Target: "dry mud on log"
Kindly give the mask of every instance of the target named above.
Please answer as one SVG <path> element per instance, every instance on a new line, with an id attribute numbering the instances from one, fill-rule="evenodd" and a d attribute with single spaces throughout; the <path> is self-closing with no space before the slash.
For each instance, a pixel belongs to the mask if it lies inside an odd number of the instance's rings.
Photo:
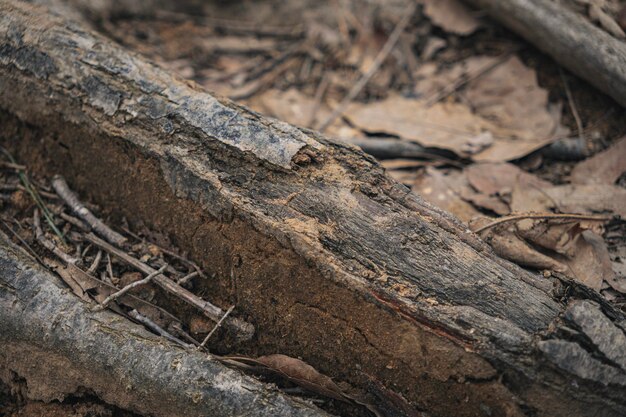
<path id="1" fill-rule="evenodd" d="M 622 338 L 625 319 L 593 293 L 574 284 L 536 276 L 501 259 L 449 214 L 439 211 L 386 176 L 379 165 L 360 151 L 255 113 L 173 77 L 103 37 L 32 6 L 0 0 L 0 115 L 2 144 L 35 169 L 64 175 L 73 189 L 134 222 L 142 221 L 170 235 L 178 247 L 189 252 L 216 279 L 197 280 L 199 289 L 222 305 L 233 303 L 257 328 L 255 340 L 238 348 L 249 355 L 279 353 L 302 358 L 320 371 L 365 390 L 382 385 L 434 416 L 620 416 L 626 414 L 626 369 L 618 353 L 626 348 Z"/>
<path id="2" fill-rule="evenodd" d="M 0 377 L 24 398 L 46 401 L 61 400 L 68 396 L 89 393 L 96 395 L 105 402 L 139 413 L 155 416 L 229 416 L 244 415 L 267 416 L 322 417 L 328 414 L 307 404 L 289 398 L 278 391 L 226 367 L 206 354 L 183 350 L 115 314 L 108 312 L 93 312 L 88 304 L 79 301 L 58 278 L 31 261 L 21 250 L 13 246 L 5 235 L 0 235 Z"/>

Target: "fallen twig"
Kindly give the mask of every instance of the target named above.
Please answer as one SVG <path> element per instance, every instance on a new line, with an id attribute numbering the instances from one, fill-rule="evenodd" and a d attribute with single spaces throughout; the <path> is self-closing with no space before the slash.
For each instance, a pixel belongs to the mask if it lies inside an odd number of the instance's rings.
<path id="1" fill-rule="evenodd" d="M 573 220 L 600 221 L 606 221 L 611 220 L 611 217 L 593 215 L 573 214 L 564 214 L 554 213 L 550 214 L 532 213 L 522 213 L 503 217 L 496 220 L 474 231 L 474 233 L 478 234 L 484 231 L 499 225 L 510 222 L 528 219 L 550 219 Z"/>
<path id="2" fill-rule="evenodd" d="M 108 296 L 100 305 L 96 307 L 96 310 L 102 310 L 106 308 L 108 304 L 125 294 L 132 289 L 149 283 L 151 281 L 157 276 L 161 274 L 166 270 L 167 263 L 158 270 L 153 273 L 149 274 L 146 278 L 136 281 L 124 287 L 119 291 Z"/>
<path id="3" fill-rule="evenodd" d="M 121 247 L 126 243 L 126 238 L 108 227 L 80 202 L 74 193 L 72 192 L 67 183 L 61 176 L 57 175 L 52 179 L 52 185 L 57 194 L 61 197 L 74 213 L 87 223 L 95 232 L 111 243 Z"/>
<path id="4" fill-rule="evenodd" d="M 76 264 L 79 260 L 61 250 L 50 240 L 46 238 L 41 227 L 39 209 L 35 208 L 33 216 L 33 226 L 35 233 L 36 238 L 39 243 L 54 254 L 56 256 L 62 260 L 67 263 Z"/>
<path id="5" fill-rule="evenodd" d="M 186 348 L 190 347 L 190 345 L 186 343 L 172 335 L 164 329 L 154 322 L 147 317 L 138 312 L 136 309 L 134 309 L 128 312 L 129 316 L 157 334 L 165 338 Z"/>
<path id="6" fill-rule="evenodd" d="M 87 271 L 87 273 L 91 274 L 95 273 L 100 263 L 102 256 L 102 250 L 98 250 L 98 251 L 94 259 L 94 260 L 90 266 Z"/>
<path id="7" fill-rule="evenodd" d="M 559 73 L 561 78 L 571 111 L 576 123 L 578 131 L 578 136 L 583 139 L 583 133 L 584 129 L 583 124 L 576 105 L 570 88 L 566 78 L 562 69 L 559 66 Z"/>
<path id="8" fill-rule="evenodd" d="M 210 338 L 221 325 L 224 320 L 228 317 L 233 310 L 235 306 L 236 305 L 232 305 L 224 314 L 205 338 L 200 345 L 200 348 L 204 348 L 204 347 Z"/>
<path id="9" fill-rule="evenodd" d="M 195 271 L 177 280 L 177 284 L 180 285 L 182 285 L 188 282 L 192 279 L 199 275 L 199 271 Z"/>
<path id="10" fill-rule="evenodd" d="M 192 267 L 201 277 L 206 278 L 206 276 L 201 268 L 194 262 L 178 254 L 173 251 L 167 249 L 147 239 L 143 238 L 125 227 L 122 227 L 122 230 L 129 235 L 140 241 L 149 243 L 149 244 L 154 246 L 160 251 L 167 255 L 180 261 Z"/>
<path id="11" fill-rule="evenodd" d="M 164 275 L 158 275 L 153 280 L 163 289 L 180 298 L 199 309 L 209 318 L 217 323 L 225 312 L 218 307 L 207 301 L 202 299 L 179 285 Z M 152 267 L 129 255 L 96 236 L 94 233 L 88 233 L 83 237 L 93 244 L 110 253 L 142 272 L 148 274 L 156 272 Z M 254 333 L 254 327 L 248 323 L 236 318 L 232 318 L 227 321 L 225 325 L 236 333 L 238 337 L 244 340 L 250 339 Z"/>
<path id="12" fill-rule="evenodd" d="M 392 50 L 413 16 L 416 9 L 417 3 L 411 0 L 403 13 L 403 16 L 396 26 L 383 47 L 376 56 L 369 70 L 359 80 L 352 88 L 346 96 L 330 115 L 317 129 L 322 132 L 344 113 L 348 106 L 361 91 L 380 67 Z"/>

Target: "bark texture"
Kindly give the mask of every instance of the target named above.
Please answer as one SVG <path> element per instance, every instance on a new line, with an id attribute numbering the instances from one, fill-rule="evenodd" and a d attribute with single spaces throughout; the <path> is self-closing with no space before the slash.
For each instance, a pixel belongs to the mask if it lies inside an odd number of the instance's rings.
<path id="1" fill-rule="evenodd" d="M 316 134 L 258 114 L 173 77 L 103 37 L 32 6 L 0 0 L 0 101 L 3 142 L 17 153 L 21 161 L 65 175 L 71 186 L 134 221 L 141 220 L 169 233 L 177 244 L 219 277 L 202 283 L 202 290 L 246 313 L 257 329 L 255 345 L 241 345 L 242 352 L 286 354 L 301 357 L 321 371 L 369 391 L 384 403 L 381 387 L 403 395 L 416 408 L 437 416 L 618 416 L 626 414 L 626 379 L 624 318 L 591 291 L 567 281 L 539 277 L 502 260 L 452 216 L 433 207 L 386 176 L 378 163 L 355 148 L 330 141 Z"/>
<path id="2" fill-rule="evenodd" d="M 32 262 L 21 250 L 14 247 L 5 235 L 0 234 L 0 357 L 0 375 L 5 382 L 25 397 L 44 401 L 61 400 L 70 395 L 94 394 L 106 402 L 146 415 L 159 416 L 274 416 L 321 417 L 327 414 L 308 404 L 291 399 L 272 388 L 228 368 L 205 354 L 183 350 L 110 312 L 93 312 L 88 304 L 78 301 L 59 279 Z"/>
<path id="3" fill-rule="evenodd" d="M 623 106 L 626 106 L 626 42 L 617 39 L 580 16 L 553 0 L 463 0 L 468 4 L 485 11 L 494 18 L 526 39 L 566 68 L 613 98 Z"/>

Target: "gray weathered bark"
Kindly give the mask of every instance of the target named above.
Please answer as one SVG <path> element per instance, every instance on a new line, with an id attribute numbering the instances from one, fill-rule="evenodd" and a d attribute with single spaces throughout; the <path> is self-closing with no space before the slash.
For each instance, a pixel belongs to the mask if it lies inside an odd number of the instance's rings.
<path id="1" fill-rule="evenodd" d="M 580 16 L 552 0 L 463 0 L 469 4 L 484 11 L 532 43 L 570 71 L 582 78 L 616 100 L 621 106 L 626 106 L 626 42 L 617 39 Z"/>
<path id="2" fill-rule="evenodd" d="M 366 390 L 385 401 L 380 386 L 404 396 L 416 407 L 436 416 L 500 415 L 505 416 L 618 416 L 626 414 L 626 365 L 620 352 L 624 352 L 624 317 L 591 291 L 569 282 L 536 276 L 496 257 L 489 248 L 450 215 L 439 211 L 384 175 L 378 163 L 354 148 L 252 112 L 173 77 L 103 37 L 30 6 L 0 0 L 0 102 L 3 143 L 34 168 L 63 174 L 74 188 L 133 221 L 143 221 L 167 233 L 217 278 L 199 282 L 199 289 L 224 305 L 232 301 L 256 325 L 256 343 L 238 346 L 240 351 L 252 354 L 281 353 L 302 358 L 321 371 Z"/>
<path id="3" fill-rule="evenodd" d="M 244 415 L 267 416 L 322 417 L 328 414 L 310 405 L 290 399 L 276 390 L 226 367 L 206 354 L 184 350 L 109 312 L 92 312 L 88 304 L 78 301 L 60 280 L 25 256 L 21 249 L 15 248 L 4 234 L 0 234 L 0 377 L 18 391 L 23 388 L 23 396 L 45 401 L 61 400 L 66 396 L 89 392 L 109 403 L 143 414 L 155 416 L 233 416 Z M 22 378 L 26 380 L 28 386 L 19 386 Z"/>

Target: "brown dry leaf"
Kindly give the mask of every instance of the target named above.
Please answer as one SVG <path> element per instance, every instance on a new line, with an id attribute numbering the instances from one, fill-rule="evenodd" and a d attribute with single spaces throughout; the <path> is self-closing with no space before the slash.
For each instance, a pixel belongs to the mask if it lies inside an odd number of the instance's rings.
<path id="1" fill-rule="evenodd" d="M 465 170 L 469 183 L 477 190 L 485 194 L 491 195 L 502 194 L 508 191 L 510 193 L 516 184 L 526 187 L 544 188 L 553 186 L 550 182 L 543 180 L 536 176 L 523 171 L 514 164 L 504 162 L 502 163 L 479 163 L 468 166 Z"/>
<path id="2" fill-rule="evenodd" d="M 481 22 L 472 15 L 470 9 L 457 0 L 419 0 L 424 6 L 424 12 L 435 25 L 450 33 L 462 35 L 469 35 L 475 31 L 481 26 Z"/>
<path id="3" fill-rule="evenodd" d="M 536 74 L 534 70 L 525 66 L 515 55 L 482 76 L 469 83 L 464 95 L 477 114 L 497 125 L 499 129 L 491 132 L 500 138 L 493 145 L 472 158 L 479 161 L 506 161 L 522 157 L 548 144 L 557 136 L 563 136 L 569 131 L 561 125 L 560 106 L 549 107 L 548 92 L 538 85 Z"/>
<path id="4" fill-rule="evenodd" d="M 571 249 L 573 254 L 562 261 L 567 264 L 576 280 L 598 291 L 600 290 L 603 280 L 609 281 L 613 279 L 614 273 L 608 250 L 602 237 L 596 234 L 589 230 L 582 232 L 579 238 L 575 240 L 575 245 Z"/>
<path id="5" fill-rule="evenodd" d="M 626 137 L 623 137 L 609 148 L 582 162 L 576 165 L 572 171 L 570 177 L 571 182 L 575 184 L 614 184 L 617 179 L 626 171 Z"/>
<path id="6" fill-rule="evenodd" d="M 599 292 L 604 280 L 613 280 L 615 276 L 608 250 L 601 236 L 592 231 L 601 228 L 601 223 L 593 221 L 585 221 L 535 220 L 527 219 L 515 224 L 507 224 L 505 228 L 498 226 L 480 233 L 482 238 L 491 245 L 499 255 L 521 265 L 538 269 L 546 269 L 563 273 Z M 489 219 L 480 218 L 470 224 L 470 229 L 475 230 L 489 223 Z"/>
<path id="7" fill-rule="evenodd" d="M 303 361 L 295 358 L 280 354 L 271 354 L 273 355 L 262 356 L 255 359 L 254 362 L 261 364 L 284 377 L 290 381 L 308 390 L 330 398 L 342 401 L 347 401 L 347 400 L 342 390 L 331 378 L 320 373 L 314 368 Z"/>
<path id="8" fill-rule="evenodd" d="M 409 99 L 393 95 L 382 101 L 366 104 L 352 104 L 344 114 L 353 125 L 368 132 L 389 134 L 417 142 L 424 146 L 450 150 L 463 157 L 470 157 L 477 161 L 501 162 L 520 158 L 548 144 L 558 137 L 567 133 L 567 129 L 560 124 L 560 106 L 549 106 L 547 91 L 538 86 L 534 70 L 528 68 L 516 57 L 511 57 L 485 74 L 469 82 L 464 97 L 471 107 L 464 103 L 440 102 L 428 106 L 425 100 Z M 475 72 L 468 68 L 484 68 L 498 61 L 493 58 L 477 57 L 458 64 L 443 74 L 439 74 L 434 66 L 427 66 L 422 80 L 415 87 L 416 92 L 427 98 Z"/>
<path id="9" fill-rule="evenodd" d="M 481 163 L 473 164 L 465 168 L 464 172 L 470 185 L 478 192 L 473 196 L 468 196 L 468 199 L 479 206 L 489 209 L 501 215 L 508 214 L 512 211 L 509 205 L 511 199 L 511 195 L 514 189 L 524 189 L 528 188 L 539 189 L 548 187 L 552 187 L 552 184 L 524 171 L 511 163 Z"/>
<path id="10" fill-rule="evenodd" d="M 484 131 L 497 130 L 491 123 L 473 114 L 467 106 L 457 103 L 438 103 L 430 107 L 426 106 L 424 102 L 405 98 L 393 94 L 385 100 L 368 104 L 352 104 L 344 114 L 354 125 L 368 132 L 389 134 L 417 142 L 426 147 L 433 147 L 450 150 L 460 155 L 468 156 L 473 152 L 480 151 L 476 147 L 477 139 L 485 143 Z"/>
<path id="11" fill-rule="evenodd" d="M 261 94 L 255 96 L 247 103 L 251 108 L 264 114 L 295 125 L 307 127 L 316 125 L 319 121 L 324 120 L 330 115 L 331 112 L 327 105 L 320 104 L 316 112 L 314 98 L 305 95 L 296 89 L 292 88 L 285 91 L 273 89 L 268 90 Z M 336 119 L 326 130 L 327 135 L 338 138 L 349 138 L 362 137 L 363 133 L 351 127 L 341 119 Z M 311 120 L 314 110 L 316 116 Z"/>
<path id="12" fill-rule="evenodd" d="M 554 202 L 561 212 L 580 213 L 593 213 L 610 212 L 622 216 L 626 216 L 626 189 L 617 186 L 607 185 L 575 185 L 571 184 L 548 188 L 543 190 L 546 196 Z"/>
<path id="13" fill-rule="evenodd" d="M 565 273 L 569 269 L 564 264 L 538 251 L 517 234 L 517 230 L 515 225 L 507 225 L 507 227 L 501 227 L 489 229 L 480 234 L 482 239 L 490 245 L 498 255 L 504 258 L 523 266 L 541 270 L 550 270 Z M 470 229 L 474 231 L 488 224 L 493 220 L 485 217 L 480 217 L 471 221 L 469 225 Z"/>
<path id="14" fill-rule="evenodd" d="M 462 80 L 466 80 L 476 76 L 484 71 L 488 68 L 493 67 L 498 61 L 499 57 L 483 56 L 473 56 L 458 62 L 447 68 L 440 68 L 436 63 L 426 63 L 421 66 L 414 75 L 416 82 L 414 87 L 414 91 L 418 96 L 428 98 L 433 97 L 441 91 Z"/>
<path id="15" fill-rule="evenodd" d="M 472 194 L 468 184 L 463 174 L 458 171 L 451 171 L 448 175 L 444 175 L 442 172 L 431 167 L 427 167 L 423 175 L 418 178 L 413 187 L 413 191 L 419 194 L 426 200 L 439 207 L 455 215 L 464 222 L 468 222 L 473 218 L 480 215 L 479 211 L 461 197 L 461 194 Z"/>

